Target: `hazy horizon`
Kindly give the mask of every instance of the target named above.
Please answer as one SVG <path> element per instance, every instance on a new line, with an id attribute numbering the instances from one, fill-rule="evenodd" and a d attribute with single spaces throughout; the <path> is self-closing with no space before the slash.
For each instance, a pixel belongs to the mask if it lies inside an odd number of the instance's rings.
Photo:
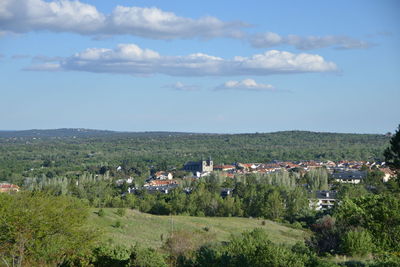
<path id="1" fill-rule="evenodd" d="M 174 133 L 197 134 L 255 134 L 272 133 L 297 131 L 302 132 L 328 133 L 347 134 L 369 134 L 384 135 L 390 132 L 392 135 L 396 129 L 391 131 L 387 131 L 382 133 L 378 132 L 349 132 L 327 131 L 314 131 L 310 130 L 292 129 L 263 132 L 206 132 L 181 131 L 157 130 L 142 130 L 136 131 L 122 130 L 104 129 L 84 128 L 80 127 L 76 128 L 70 128 L 62 127 L 60 128 L 43 128 L 21 129 L 17 130 L 13 129 L 0 129 L 0 132 L 9 132 L 32 131 L 42 131 L 65 130 L 78 130 L 101 131 L 108 131 L 118 133 L 153 133 L 157 132 L 164 133 Z"/>

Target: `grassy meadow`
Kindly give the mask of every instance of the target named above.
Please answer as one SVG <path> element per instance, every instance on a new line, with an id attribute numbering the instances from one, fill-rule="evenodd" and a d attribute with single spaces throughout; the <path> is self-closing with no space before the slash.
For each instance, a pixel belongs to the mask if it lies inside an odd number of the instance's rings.
<path id="1" fill-rule="evenodd" d="M 138 243 L 144 246 L 156 248 L 160 247 L 171 231 L 181 230 L 199 233 L 204 233 L 214 241 L 224 241 L 228 240 L 231 234 L 238 234 L 246 230 L 251 230 L 255 228 L 261 228 L 265 230 L 273 242 L 291 245 L 298 241 L 302 241 L 308 235 L 306 231 L 290 228 L 268 220 L 248 218 L 228 217 L 203 217 L 181 216 L 160 216 L 143 213 L 136 210 L 131 210 L 127 209 L 125 215 L 121 216 L 117 214 L 117 209 L 109 208 L 104 208 L 104 217 L 97 216 L 98 209 L 93 209 L 91 213 L 90 221 L 93 226 L 99 228 L 104 234 L 104 238 L 116 244 L 127 245 Z"/>

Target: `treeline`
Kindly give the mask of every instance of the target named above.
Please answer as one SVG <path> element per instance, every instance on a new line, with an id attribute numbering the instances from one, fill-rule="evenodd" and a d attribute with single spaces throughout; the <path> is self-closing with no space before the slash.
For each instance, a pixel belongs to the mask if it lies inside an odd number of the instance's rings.
<path id="1" fill-rule="evenodd" d="M 45 192 L 50 195 L 61 196 L 71 196 L 85 200 L 93 207 L 131 208 L 144 212 L 159 215 L 179 214 L 194 216 L 213 216 L 224 217 L 228 216 L 243 217 L 255 217 L 300 224 L 299 227 L 309 224 L 310 218 L 315 215 L 310 206 L 309 199 L 315 197 L 315 190 L 328 190 L 329 176 L 326 168 L 316 168 L 303 175 L 295 171 L 291 172 L 283 171 L 267 174 L 251 174 L 239 176 L 233 179 L 225 177 L 222 173 L 214 173 L 198 180 L 186 179 L 181 179 L 179 187 L 173 189 L 167 194 L 156 192 L 149 193 L 146 189 L 142 188 L 143 180 L 137 179 L 131 184 L 123 183 L 118 185 L 106 170 L 104 174 L 93 175 L 89 173 L 85 173 L 77 179 L 69 179 L 65 177 L 57 177 L 25 178 L 23 185 L 23 189 L 35 192 Z M 338 190 L 339 200 L 349 197 L 354 197 L 387 192 L 399 192 L 399 185 L 395 179 L 386 183 L 382 182 L 383 173 L 377 170 L 369 171 L 364 183 L 358 186 L 335 184 L 329 189 Z M 140 188 L 128 193 L 128 188 Z"/>
<path id="2" fill-rule="evenodd" d="M 227 178 L 218 172 L 198 180 L 181 180 L 181 185 L 168 194 L 160 193 L 150 193 L 145 189 L 136 190 L 134 193 L 128 194 L 128 187 L 140 186 L 136 180 L 134 184 L 124 183 L 118 186 L 107 171 L 104 175 L 92 175 L 86 173 L 77 179 L 73 180 L 66 178 L 49 178 L 45 176 L 38 178 L 28 178 L 24 180 L 23 186 L 25 190 L 36 192 L 44 192 L 51 195 L 71 196 L 86 200 L 91 206 L 98 207 L 130 208 L 157 215 L 181 214 L 195 216 L 228 216 L 263 217 L 279 221 L 290 217 L 290 221 L 308 211 L 308 195 L 307 190 L 325 189 L 327 185 L 327 171 L 324 169 L 312 171 L 303 178 L 297 172 L 289 173 L 285 171 L 264 175 L 255 174 L 239 176 L 235 179 Z M 305 181 L 309 181 L 313 186 L 307 189 L 298 185 Z M 224 190 L 229 190 L 228 194 L 224 197 L 220 194 Z M 313 184 L 318 184 L 317 188 Z"/>

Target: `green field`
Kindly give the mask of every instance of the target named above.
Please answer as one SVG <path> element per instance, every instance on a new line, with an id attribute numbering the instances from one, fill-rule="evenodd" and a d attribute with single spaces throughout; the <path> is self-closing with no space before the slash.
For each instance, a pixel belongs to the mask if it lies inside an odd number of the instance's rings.
<path id="1" fill-rule="evenodd" d="M 304 231 L 287 227 L 268 220 L 246 218 L 222 217 L 202 217 L 180 216 L 160 216 L 143 213 L 135 210 L 131 210 L 127 209 L 126 215 L 122 217 L 116 214 L 117 209 L 106 208 L 104 218 L 97 215 L 98 209 L 93 209 L 90 218 L 90 222 L 96 227 L 103 231 L 105 240 L 111 240 L 116 244 L 129 245 L 137 243 L 144 246 L 156 248 L 162 246 L 161 235 L 165 240 L 172 230 L 182 230 L 194 232 L 207 232 L 203 229 L 207 228 L 209 234 L 213 237 L 215 241 L 223 241 L 228 240 L 231 234 L 238 234 L 246 230 L 250 230 L 256 228 L 264 228 L 273 242 L 292 245 L 298 241 L 302 241 L 308 234 Z M 121 221 L 121 228 L 115 227 L 117 221 Z"/>

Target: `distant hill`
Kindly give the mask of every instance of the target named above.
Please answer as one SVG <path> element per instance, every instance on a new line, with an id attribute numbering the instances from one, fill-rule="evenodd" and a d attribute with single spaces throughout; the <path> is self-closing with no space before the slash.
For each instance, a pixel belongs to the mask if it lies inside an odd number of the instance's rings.
<path id="1" fill-rule="evenodd" d="M 58 129 L 50 130 L 6 131 L 0 132 L 0 175 L 2 168 L 14 172 L 17 167 L 19 171 L 34 168 L 39 168 L 45 159 L 54 161 L 54 166 L 64 171 L 73 168 L 81 170 L 91 168 L 98 168 L 99 165 L 104 164 L 115 167 L 128 162 L 134 170 L 138 164 L 150 168 L 170 169 L 179 168 L 187 161 L 199 160 L 211 156 L 215 164 L 241 162 L 268 162 L 274 160 L 369 160 L 383 160 L 383 151 L 388 147 L 390 138 L 382 134 L 355 134 L 300 131 L 286 131 L 270 133 L 226 134 L 187 133 L 177 132 L 120 132 L 84 129 Z"/>
<path id="2" fill-rule="evenodd" d="M 75 138 L 96 137 L 100 137 L 113 136 L 117 137 L 128 136 L 135 137 L 152 136 L 185 135 L 191 133 L 169 132 L 163 132 L 159 131 L 153 132 L 122 132 L 106 130 L 101 130 L 78 128 L 63 128 L 59 129 L 34 129 L 30 130 L 8 131 L 0 131 L 0 138 Z"/>
<path id="3" fill-rule="evenodd" d="M 98 137 L 152 137 L 175 136 L 191 136 L 196 135 L 217 136 L 222 137 L 226 136 L 249 137 L 253 136 L 256 137 L 262 137 L 268 135 L 275 136 L 293 136 L 293 134 L 305 137 L 307 136 L 311 138 L 317 137 L 340 136 L 383 136 L 385 135 L 373 134 L 341 133 L 318 132 L 291 130 L 293 131 L 282 131 L 267 133 L 246 133 L 230 134 L 204 133 L 182 132 L 158 131 L 147 131 L 139 132 L 119 131 L 103 130 L 80 128 L 62 128 L 58 129 L 42 129 L 20 130 L 0 130 L 0 138 L 58 138 L 56 137 L 65 138 Z"/>

